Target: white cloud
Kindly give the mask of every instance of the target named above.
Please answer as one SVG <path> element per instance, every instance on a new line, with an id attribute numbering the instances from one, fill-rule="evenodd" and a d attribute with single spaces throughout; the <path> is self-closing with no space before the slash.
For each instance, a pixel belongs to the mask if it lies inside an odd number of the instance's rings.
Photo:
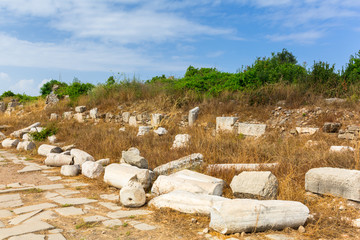
<path id="1" fill-rule="evenodd" d="M 207 56 L 209 58 L 216 58 L 221 56 L 224 55 L 225 52 L 223 51 L 216 51 L 214 52 L 208 53 Z"/>
<path id="2" fill-rule="evenodd" d="M 272 41 L 276 42 L 287 41 L 296 42 L 305 44 L 309 44 L 322 37 L 323 37 L 324 34 L 322 32 L 314 31 L 309 31 L 305 32 L 295 33 L 288 34 L 278 35 L 280 34 L 274 35 L 268 35 L 265 37 Z"/>
<path id="3" fill-rule="evenodd" d="M 0 73 L 0 80 L 2 83 L 5 82 L 9 82 L 10 81 L 10 77 L 7 73 L 1 72 Z"/>
<path id="4" fill-rule="evenodd" d="M 39 90 L 36 85 L 34 79 L 23 79 L 10 86 L 10 88 L 9 89 L 15 93 L 19 93 L 21 94 L 26 93 L 33 96 L 39 95 Z"/>

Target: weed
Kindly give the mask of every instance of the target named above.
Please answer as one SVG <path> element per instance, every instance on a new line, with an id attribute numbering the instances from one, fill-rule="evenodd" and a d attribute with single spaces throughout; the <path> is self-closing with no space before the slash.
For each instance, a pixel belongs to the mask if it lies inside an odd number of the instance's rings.
<path id="1" fill-rule="evenodd" d="M 127 221 L 126 223 L 125 221 L 122 226 L 125 227 L 129 226 L 128 225 Z"/>
<path id="2" fill-rule="evenodd" d="M 76 225 L 75 226 L 76 229 L 85 228 L 90 228 L 94 227 L 100 223 L 96 222 L 85 222 L 83 221 L 81 222 Z"/>
<path id="3" fill-rule="evenodd" d="M 62 204 L 61 207 L 65 208 L 66 207 L 70 207 L 74 205 L 71 204 Z"/>

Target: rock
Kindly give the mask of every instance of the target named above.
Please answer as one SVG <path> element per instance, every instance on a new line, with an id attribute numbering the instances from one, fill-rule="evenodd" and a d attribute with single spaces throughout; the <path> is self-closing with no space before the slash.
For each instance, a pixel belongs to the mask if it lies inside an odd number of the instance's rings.
<path id="1" fill-rule="evenodd" d="M 214 203 L 213 207 L 211 210 L 211 216 L 210 227 L 223 234 L 228 234 L 246 232 L 250 232 L 272 230 L 281 230 L 288 227 L 292 228 L 296 228 L 304 224 L 309 215 L 309 210 L 306 206 L 299 202 L 292 201 L 270 200 L 237 199 L 236 199 L 221 201 Z"/>
<path id="2" fill-rule="evenodd" d="M 257 124 L 243 123 L 239 123 L 238 126 L 238 134 L 242 134 L 246 136 L 252 136 L 259 137 L 266 133 L 265 132 L 267 125 L 265 124 Z"/>
<path id="3" fill-rule="evenodd" d="M 23 142 L 19 142 L 17 146 L 17 150 L 22 150 L 29 151 L 33 150 L 36 146 L 34 142 L 29 141 L 25 141 Z"/>
<path id="4" fill-rule="evenodd" d="M 207 170 L 209 171 L 220 170 L 234 170 L 238 171 L 251 170 L 257 170 L 261 168 L 274 168 L 278 166 L 280 164 L 276 163 L 258 163 L 248 164 L 244 164 L 238 163 L 240 164 L 210 164 L 207 166 Z"/>
<path id="5" fill-rule="evenodd" d="M 51 113 L 50 118 L 51 121 L 55 121 L 58 120 L 59 117 L 58 114 L 54 113 Z"/>
<path id="6" fill-rule="evenodd" d="M 83 163 L 81 167 L 82 169 L 82 174 L 87 177 L 92 179 L 97 178 L 103 173 L 104 169 L 102 165 L 98 163 L 91 161 L 87 161 Z"/>
<path id="7" fill-rule="evenodd" d="M 85 118 L 83 114 L 84 113 L 76 113 L 75 115 L 74 113 L 74 118 L 77 122 L 82 123 L 86 122 L 85 121 Z"/>
<path id="8" fill-rule="evenodd" d="M 0 140 L 2 140 L 6 139 L 5 133 L 4 135 L 1 131 L 0 133 Z"/>
<path id="9" fill-rule="evenodd" d="M 354 152 L 355 151 L 354 148 L 347 146 L 331 146 L 329 151 L 332 152 L 343 152 L 350 151 Z"/>
<path id="10" fill-rule="evenodd" d="M 156 113 L 155 114 L 151 114 L 151 126 L 156 126 L 160 125 L 161 121 L 162 120 L 164 116 L 162 114 Z"/>
<path id="11" fill-rule="evenodd" d="M 136 148 L 131 148 L 127 150 L 129 151 L 122 151 L 122 159 L 124 162 L 137 167 L 140 168 L 147 169 L 148 167 L 148 162 L 144 157 L 140 156 L 140 151 Z"/>
<path id="12" fill-rule="evenodd" d="M 129 112 L 126 112 L 122 113 L 122 116 L 123 122 L 128 123 L 129 122 L 130 114 Z"/>
<path id="13" fill-rule="evenodd" d="M 82 113 L 86 111 L 86 106 L 78 106 L 76 107 L 75 108 L 75 112 L 80 113 Z"/>
<path id="14" fill-rule="evenodd" d="M 303 226 L 299 226 L 298 231 L 298 232 L 303 233 L 307 232 L 306 231 L 306 230 Z"/>
<path id="15" fill-rule="evenodd" d="M 177 170 L 188 169 L 195 169 L 199 167 L 203 164 L 203 155 L 199 153 L 195 153 L 177 160 L 169 162 L 165 164 L 159 166 L 154 169 L 154 173 L 158 175 L 166 175 Z"/>
<path id="16" fill-rule="evenodd" d="M 17 138 L 22 138 L 25 133 L 29 133 L 31 129 L 36 127 L 40 126 L 40 122 L 37 122 L 25 128 L 15 131 L 9 135 L 12 137 Z"/>
<path id="17" fill-rule="evenodd" d="M 6 104 L 5 103 L 1 101 L 0 104 L 0 112 L 5 112 L 6 108 Z"/>
<path id="18" fill-rule="evenodd" d="M 120 129 L 119 127 L 119 132 L 125 132 L 126 130 L 126 128 L 125 127 L 121 127 Z"/>
<path id="19" fill-rule="evenodd" d="M 118 164 L 114 163 L 105 167 L 104 181 L 108 184 L 117 188 L 121 188 L 127 185 L 130 180 L 134 181 L 138 180 L 142 185 L 144 189 L 148 189 L 150 186 L 151 182 L 151 178 L 150 171 L 147 169 L 141 169 L 134 166 L 132 166 L 128 164 Z"/>
<path id="20" fill-rule="evenodd" d="M 269 171 L 244 171 L 233 178 L 230 186 L 232 190 L 235 197 L 238 198 L 272 199 L 276 199 L 277 194 L 278 190 L 278 181 L 276 177 Z"/>
<path id="21" fill-rule="evenodd" d="M 47 156 L 50 153 L 61 153 L 62 151 L 63 150 L 59 147 L 51 145 L 46 144 L 42 144 L 38 149 L 38 154 L 43 156 Z"/>
<path id="22" fill-rule="evenodd" d="M 137 127 L 137 121 L 135 116 L 131 116 L 129 119 L 129 126 Z"/>
<path id="23" fill-rule="evenodd" d="M 323 132 L 328 133 L 338 133 L 342 125 L 341 123 L 326 122 L 325 124 L 324 122 L 323 128 Z"/>
<path id="24" fill-rule="evenodd" d="M 151 128 L 152 127 L 146 126 L 139 126 L 139 128 L 137 136 L 142 136 L 150 132 Z"/>
<path id="25" fill-rule="evenodd" d="M 109 112 L 105 114 L 105 121 L 107 122 L 111 122 L 111 121 L 114 117 L 114 115 L 110 112 Z"/>
<path id="26" fill-rule="evenodd" d="M 334 98 L 328 98 L 323 100 L 326 102 L 324 103 L 329 104 L 340 104 L 346 102 L 346 99 Z"/>
<path id="27" fill-rule="evenodd" d="M 86 152 L 79 149 L 71 149 L 70 153 L 74 158 L 74 164 L 77 164 L 81 166 L 84 162 L 89 161 L 95 161 L 94 157 L 89 154 Z"/>
<path id="28" fill-rule="evenodd" d="M 54 144 L 55 143 L 57 139 L 55 135 L 51 135 L 53 136 L 48 136 L 48 141 L 52 144 Z"/>
<path id="29" fill-rule="evenodd" d="M 98 163 L 102 165 L 103 166 L 109 165 L 110 163 L 110 158 L 105 158 L 107 159 L 102 159 L 95 161 Z"/>
<path id="30" fill-rule="evenodd" d="M 64 112 L 63 114 L 63 118 L 67 120 L 69 120 L 73 118 L 73 112 L 71 111 L 67 111 L 69 112 Z"/>
<path id="31" fill-rule="evenodd" d="M 180 212 L 185 213 L 196 214 L 194 213 L 209 215 L 214 203 L 217 202 L 227 200 L 227 199 L 219 196 L 203 194 L 198 194 L 180 190 L 176 190 L 169 193 L 161 195 L 152 199 L 149 203 L 149 205 L 158 208 L 170 208 Z"/>
<path id="32" fill-rule="evenodd" d="M 157 128 L 155 131 L 154 129 L 154 133 L 155 133 L 160 136 L 167 134 L 168 132 L 165 128 L 161 127 Z"/>
<path id="33" fill-rule="evenodd" d="M 26 141 L 32 141 L 33 139 L 33 137 L 28 133 L 27 133 L 23 135 L 22 139 Z"/>
<path id="34" fill-rule="evenodd" d="M 179 134 L 175 136 L 175 139 L 172 146 L 172 149 L 178 148 L 182 148 L 188 146 L 189 142 L 190 142 L 191 136 L 188 134 Z"/>
<path id="35" fill-rule="evenodd" d="M 357 201 L 360 201 L 360 171 L 356 170 L 343 169 L 337 168 L 324 167 L 322 168 L 315 168 L 311 169 L 306 173 L 305 178 L 305 189 L 311 192 L 321 194 L 331 194 L 335 196 Z"/>
<path id="36" fill-rule="evenodd" d="M 62 154 L 54 153 L 49 153 L 47 156 L 47 157 L 44 162 L 47 166 L 59 167 L 65 165 L 72 165 L 74 162 L 74 160 L 72 156 Z"/>
<path id="37" fill-rule="evenodd" d="M 6 139 L 2 141 L 2 146 L 5 148 L 16 148 L 18 144 L 20 141 L 18 139 L 14 139 L 6 138 Z"/>
<path id="38" fill-rule="evenodd" d="M 303 134 L 312 135 L 319 131 L 319 128 L 305 127 L 296 127 L 296 130 L 298 134 Z"/>
<path id="39" fill-rule="evenodd" d="M 160 195 L 168 193 L 175 190 L 181 190 L 190 192 L 194 193 L 214 195 L 222 195 L 222 193 L 224 182 L 220 179 L 215 178 L 202 174 L 195 172 L 189 173 L 184 171 L 192 172 L 188 170 L 185 170 L 168 176 L 160 175 L 154 183 L 152 187 L 151 192 L 156 195 Z"/>
<path id="40" fill-rule="evenodd" d="M 89 113 L 90 117 L 90 118 L 95 119 L 98 117 L 98 109 L 96 108 L 92 108 L 94 109 L 91 109 Z"/>
<path id="41" fill-rule="evenodd" d="M 54 105 L 59 102 L 59 99 L 55 93 L 55 91 L 53 91 L 48 95 L 47 96 L 45 102 L 47 106 L 46 107 Z"/>
<path id="42" fill-rule="evenodd" d="M 216 117 L 216 132 L 221 132 L 219 131 L 228 132 L 234 132 L 235 130 L 235 124 L 238 119 L 237 117 Z"/>
<path id="43" fill-rule="evenodd" d="M 61 169 L 60 173 L 65 176 L 76 176 L 80 174 L 80 166 L 78 165 L 63 165 L 62 167 L 61 165 Z"/>
<path id="44" fill-rule="evenodd" d="M 195 121 L 197 120 L 200 109 L 199 107 L 194 107 L 196 108 L 191 109 L 189 112 L 188 118 L 189 126 L 193 126 Z"/>
<path id="45" fill-rule="evenodd" d="M 141 183 L 134 181 L 129 181 L 127 185 L 123 187 L 120 191 L 120 202 L 126 207 L 140 207 L 144 205 L 146 201 L 145 191 L 144 190 L 141 184 Z"/>

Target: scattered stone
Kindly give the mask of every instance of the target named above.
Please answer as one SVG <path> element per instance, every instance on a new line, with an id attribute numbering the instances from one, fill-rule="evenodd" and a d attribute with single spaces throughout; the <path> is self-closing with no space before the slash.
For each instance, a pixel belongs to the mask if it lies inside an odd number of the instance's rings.
<path id="1" fill-rule="evenodd" d="M 122 226 L 123 224 L 121 220 L 117 219 L 113 219 L 109 220 L 103 221 L 104 226 L 106 227 L 110 227 L 110 228 L 118 226 Z"/>
<path id="2" fill-rule="evenodd" d="M 312 135 L 319 131 L 319 128 L 305 127 L 296 127 L 296 130 L 298 134 L 303 134 Z"/>
<path id="3" fill-rule="evenodd" d="M 344 152 L 349 151 L 353 152 L 355 151 L 354 148 L 347 146 L 331 146 L 329 151 L 332 152 Z"/>
<path id="4" fill-rule="evenodd" d="M 326 122 L 325 124 L 324 122 L 323 128 L 323 132 L 328 133 L 338 133 L 342 125 L 341 123 Z"/>
<path id="5" fill-rule="evenodd" d="M 141 183 L 134 181 L 129 181 L 127 185 L 123 187 L 120 191 L 120 202 L 126 207 L 140 207 L 144 205 L 146 201 L 145 191 L 144 190 L 141 184 Z"/>
<path id="6" fill-rule="evenodd" d="M 66 120 L 71 120 L 73 117 L 73 112 L 71 111 L 67 111 L 69 112 L 64 112 L 63 114 L 63 118 Z"/>
<path id="7" fill-rule="evenodd" d="M 269 171 L 244 171 L 233 178 L 230 186 L 232 190 L 235 197 L 238 198 L 243 198 L 264 199 L 262 200 L 269 199 L 276 199 L 277 194 L 278 190 L 278 181 L 276 177 Z"/>
<path id="8" fill-rule="evenodd" d="M 103 173 L 104 169 L 102 165 L 98 163 L 91 161 L 87 161 L 82 164 L 82 174 L 87 177 L 92 179 L 97 178 Z"/>
<path id="9" fill-rule="evenodd" d="M 154 173 L 158 175 L 166 175 L 171 173 L 177 170 L 178 171 L 184 169 L 195 169 L 200 167 L 203 163 L 203 155 L 199 153 L 195 153 L 177 160 L 169 162 L 165 164 L 159 166 L 154 169 Z"/>
<path id="10" fill-rule="evenodd" d="M 278 166 L 280 164 L 276 163 L 261 163 L 257 164 L 255 163 L 253 164 L 210 164 L 207 166 L 207 170 L 209 171 L 220 170 L 218 169 L 225 170 L 234 170 L 238 171 L 253 170 L 257 170 L 261 168 L 274 168 Z"/>
<path id="11" fill-rule="evenodd" d="M 18 151 L 22 150 L 29 151 L 33 150 L 36 146 L 34 142 L 29 141 L 25 141 L 23 142 L 19 142 L 17 146 L 17 150 L 20 150 Z"/>
<path id="12" fill-rule="evenodd" d="M 156 113 L 155 114 L 151 114 L 151 126 L 159 126 L 164 116 L 162 114 Z"/>
<path id="13" fill-rule="evenodd" d="M 26 234 L 18 236 L 10 237 L 9 240 L 26 240 L 24 239 L 29 240 L 45 240 L 45 235 L 42 235 L 30 233 L 31 234 Z"/>
<path id="14" fill-rule="evenodd" d="M 267 125 L 265 124 L 257 124 L 243 123 L 239 123 L 238 126 L 238 134 L 241 134 L 246 136 L 250 136 L 259 137 L 266 133 L 265 132 Z"/>
<path id="15" fill-rule="evenodd" d="M 96 163 L 103 165 L 101 166 L 106 166 L 110 164 L 110 158 L 104 158 L 106 159 L 101 159 L 96 161 Z"/>
<path id="16" fill-rule="evenodd" d="M 90 118 L 95 119 L 97 119 L 98 115 L 98 109 L 96 108 L 92 108 L 94 109 L 91 109 L 89 113 L 90 117 Z"/>
<path id="17" fill-rule="evenodd" d="M 296 228 L 304 224 L 309 215 L 309 210 L 306 206 L 299 202 L 292 201 L 270 200 L 235 199 L 230 200 L 215 202 L 211 211 L 211 216 L 210 227 L 223 234 L 239 233 L 244 232 L 265 231 L 270 229 L 275 230 L 281 230 L 288 227 Z"/>
<path id="18" fill-rule="evenodd" d="M 49 138 L 47 138 L 50 143 L 53 144 L 57 141 L 57 137 L 54 135 L 50 136 L 47 137 Z"/>
<path id="19" fill-rule="evenodd" d="M 298 232 L 303 233 L 307 232 L 306 231 L 306 230 L 303 226 L 299 226 L 298 231 Z"/>
<path id="20" fill-rule="evenodd" d="M 131 147 L 133 148 L 129 148 L 128 151 L 122 151 L 122 160 L 123 162 L 139 168 L 147 169 L 148 167 L 148 162 L 144 157 L 140 156 L 140 152 L 137 148 Z"/>
<path id="21" fill-rule="evenodd" d="M 48 235 L 48 240 L 66 240 L 66 238 L 60 233 L 55 233 L 57 234 L 52 234 Z"/>
<path id="22" fill-rule="evenodd" d="M 135 216 L 148 215 L 152 213 L 152 211 L 144 210 L 132 210 L 128 211 L 121 210 L 114 212 L 109 212 L 107 215 L 108 217 L 116 219 L 119 218 L 127 218 L 131 216 Z"/>
<path id="23" fill-rule="evenodd" d="M 61 169 L 60 173 L 65 176 L 76 176 L 80 174 L 80 166 L 78 165 L 63 165 L 62 167 L 61 165 Z"/>
<path id="24" fill-rule="evenodd" d="M 126 130 L 126 128 L 125 127 L 121 127 L 120 129 L 119 127 L 119 132 L 125 132 Z"/>
<path id="25" fill-rule="evenodd" d="M 131 220 L 133 221 L 128 221 L 129 224 L 133 227 L 137 229 L 142 231 L 146 231 L 155 230 L 156 228 L 157 227 L 144 223 L 140 223 L 142 222 Z"/>
<path id="26" fill-rule="evenodd" d="M 176 190 L 169 193 L 161 195 L 152 199 L 149 203 L 149 206 L 153 206 L 157 208 L 168 208 L 185 213 L 196 214 L 194 213 L 209 215 L 212 207 L 215 202 L 227 200 L 228 199 L 218 196 L 203 194 L 191 193 L 191 192 L 179 190 Z"/>
<path id="27" fill-rule="evenodd" d="M 51 121 L 55 121 L 59 119 L 59 115 L 55 113 L 51 113 L 50 118 Z"/>
<path id="28" fill-rule="evenodd" d="M 196 108 L 191 109 L 189 112 L 188 118 L 189 126 L 193 126 L 195 121 L 197 120 L 200 109 L 199 107 L 194 107 Z"/>
<path id="29" fill-rule="evenodd" d="M 335 196 L 341 197 L 352 200 L 360 201 L 360 171 L 356 170 L 343 169 L 337 168 L 324 167 L 322 168 L 317 168 L 311 169 L 306 173 L 305 178 L 305 190 L 315 193 L 322 194 L 331 194 Z"/>
<path id="30" fill-rule="evenodd" d="M 114 201 L 118 201 L 119 199 L 119 195 L 115 194 L 103 194 L 99 196 L 101 197 L 100 198 L 107 200 Z"/>
<path id="31" fill-rule="evenodd" d="M 89 223 L 98 222 L 102 221 L 109 220 L 109 218 L 103 216 L 97 215 L 93 216 L 86 217 L 83 219 L 85 223 Z"/>
<path id="32" fill-rule="evenodd" d="M 78 106 L 76 107 L 75 108 L 75 112 L 80 113 L 82 113 L 86 111 L 86 106 Z"/>
<path id="33" fill-rule="evenodd" d="M 85 121 L 85 117 L 83 113 L 75 113 L 73 117 L 76 121 L 80 123 L 84 123 Z"/>
<path id="34" fill-rule="evenodd" d="M 71 149 L 70 153 L 74 158 L 74 165 L 76 165 L 76 164 L 81 166 L 84 162 L 89 161 L 95 161 L 94 157 L 89 154 L 86 152 L 79 149 Z"/>
<path id="35" fill-rule="evenodd" d="M 130 113 L 129 112 L 126 112 L 122 113 L 122 116 L 123 122 L 128 123 L 129 123 Z"/>
<path id="36" fill-rule="evenodd" d="M 46 144 L 42 144 L 38 149 L 38 154 L 43 156 L 47 156 L 50 153 L 61 153 L 62 151 L 62 149 L 60 147 Z"/>
<path id="37" fill-rule="evenodd" d="M 136 127 L 137 127 L 137 121 L 135 116 L 130 116 L 129 121 L 129 126 Z"/>
<path id="38" fill-rule="evenodd" d="M 2 141 L 2 146 L 5 148 L 16 148 L 18 144 L 20 141 L 18 139 L 14 139 L 6 138 L 6 139 Z"/>
<path id="39" fill-rule="evenodd" d="M 38 210 L 36 210 L 31 212 L 20 215 L 14 218 L 9 221 L 9 224 L 13 225 L 17 225 L 26 220 L 32 217 L 42 211 L 42 209 Z"/>
<path id="40" fill-rule="evenodd" d="M 53 198 L 55 199 L 51 199 L 55 202 L 62 205 L 77 205 L 86 204 L 90 203 L 97 202 L 97 200 L 85 198 Z"/>
<path id="41" fill-rule="evenodd" d="M 237 117 L 216 117 L 216 132 L 224 131 L 225 132 L 234 132 L 235 130 L 235 124 L 238 119 Z"/>
<path id="42" fill-rule="evenodd" d="M 7 210 L 0 210 L 0 218 L 6 218 L 14 215 L 13 214 L 11 211 Z M 1 202 L 0 205 L 1 207 Z"/>
<path id="43" fill-rule="evenodd" d="M 74 164 L 74 160 L 72 156 L 62 154 L 54 153 L 49 153 L 47 156 L 47 157 L 44 162 L 45 164 L 45 165 L 49 166 L 60 167 L 64 165 L 70 165 Z"/>
<path id="44" fill-rule="evenodd" d="M 25 128 L 15 131 L 9 135 L 12 137 L 17 138 L 22 138 L 25 133 L 29 133 L 32 128 L 36 128 L 36 127 L 40 126 L 40 122 L 37 122 Z"/>
<path id="45" fill-rule="evenodd" d="M 138 131 L 137 136 L 142 136 L 150 132 L 151 128 L 152 127 L 146 126 L 139 126 L 139 130 Z"/>
<path id="46" fill-rule="evenodd" d="M 165 128 L 161 127 L 160 127 L 155 130 L 153 132 L 160 136 L 167 134 L 168 132 Z"/>
<path id="47" fill-rule="evenodd" d="M 35 221 L 37 222 L 32 222 L 24 223 L 15 227 L 7 228 L 0 229 L 0 239 L 4 239 L 12 236 L 21 235 L 34 232 L 49 230 L 54 228 L 55 227 L 45 222 L 39 221 Z M 27 239 L 29 238 L 24 238 Z"/>
<path id="48" fill-rule="evenodd" d="M 175 136 L 175 139 L 171 148 L 174 149 L 178 148 L 182 148 L 187 147 L 190 141 L 191 137 L 189 134 L 179 134 Z"/>
<path id="49" fill-rule="evenodd" d="M 38 210 L 44 210 L 44 209 L 57 207 L 57 205 L 49 203 L 41 203 L 43 204 L 38 204 L 29 206 L 21 207 L 13 210 L 14 213 L 20 215 L 18 214 L 26 213 Z"/>

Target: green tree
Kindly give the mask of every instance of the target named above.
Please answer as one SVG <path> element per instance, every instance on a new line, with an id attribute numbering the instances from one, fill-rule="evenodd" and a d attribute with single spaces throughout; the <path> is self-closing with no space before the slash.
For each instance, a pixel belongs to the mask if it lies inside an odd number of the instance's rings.
<path id="1" fill-rule="evenodd" d="M 107 79 L 106 84 L 108 86 L 110 86 L 115 84 L 116 82 L 115 78 L 113 77 L 115 76 L 111 76 Z"/>
<path id="2" fill-rule="evenodd" d="M 58 85 L 59 87 L 59 89 L 66 88 L 67 86 L 67 84 L 63 82 L 61 82 L 57 80 L 51 79 L 53 80 L 49 80 L 51 81 L 45 83 L 40 89 L 40 94 L 43 96 L 45 96 L 51 93 L 52 89 L 54 85 Z"/>
<path id="3" fill-rule="evenodd" d="M 0 96 L 4 98 L 5 97 L 14 97 L 15 95 L 12 91 L 8 90 L 10 91 L 6 91 Z"/>
<path id="4" fill-rule="evenodd" d="M 345 81 L 349 83 L 353 83 L 359 81 L 360 79 L 360 49 L 359 52 L 354 55 L 351 55 L 350 58 L 349 62 L 346 67 L 344 74 Z"/>

